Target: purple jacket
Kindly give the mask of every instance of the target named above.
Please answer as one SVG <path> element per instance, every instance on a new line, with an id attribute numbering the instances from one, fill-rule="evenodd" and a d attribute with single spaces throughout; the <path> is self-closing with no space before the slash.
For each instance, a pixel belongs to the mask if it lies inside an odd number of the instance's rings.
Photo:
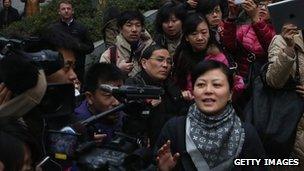
<path id="1" fill-rule="evenodd" d="M 106 143 L 110 141 L 114 136 L 114 133 L 117 131 L 121 131 L 122 129 L 123 123 L 123 119 L 124 115 L 121 111 L 119 114 L 119 119 L 117 123 L 113 125 L 110 125 L 102 122 L 101 120 L 95 123 L 94 124 L 95 129 L 103 134 L 107 134 L 107 136 L 105 139 L 104 143 Z M 84 120 L 88 118 L 93 115 L 88 109 L 88 105 L 87 100 L 85 100 L 74 110 L 75 116 L 76 116 L 78 120 Z"/>

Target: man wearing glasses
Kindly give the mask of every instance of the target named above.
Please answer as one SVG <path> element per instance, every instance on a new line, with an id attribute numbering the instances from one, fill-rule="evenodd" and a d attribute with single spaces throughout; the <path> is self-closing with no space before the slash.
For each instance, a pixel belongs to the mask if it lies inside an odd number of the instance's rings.
<path id="1" fill-rule="evenodd" d="M 142 112 L 138 115 L 142 116 L 145 115 L 145 120 L 137 120 L 138 124 L 137 128 L 144 129 L 146 130 L 147 135 L 150 139 L 150 145 L 153 146 L 159 134 L 162 127 L 169 118 L 179 115 L 183 113 L 183 109 L 186 105 L 182 97 L 181 90 L 176 86 L 173 83 L 170 79 L 170 75 L 173 63 L 173 59 L 169 54 L 168 50 L 163 48 L 158 45 L 151 45 L 145 49 L 141 57 L 140 63 L 142 70 L 133 77 L 126 80 L 126 84 L 133 85 L 139 85 L 143 86 L 148 85 L 162 87 L 165 91 L 164 95 L 159 99 L 155 99 L 147 100 L 141 106 L 137 106 L 131 111 L 126 111 L 133 114 L 134 117 L 134 112 Z M 130 118 L 130 120 L 136 123 L 136 118 Z"/>

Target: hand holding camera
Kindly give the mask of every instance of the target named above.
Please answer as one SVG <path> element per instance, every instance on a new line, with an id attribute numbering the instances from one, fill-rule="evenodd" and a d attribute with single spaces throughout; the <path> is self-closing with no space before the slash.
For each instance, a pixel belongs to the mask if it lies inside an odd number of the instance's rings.
<path id="1" fill-rule="evenodd" d="M 285 24 L 282 28 L 281 36 L 283 37 L 288 47 L 294 48 L 295 44 L 294 39 L 294 35 L 298 33 L 298 29 L 297 26 L 296 26 L 292 24 Z"/>
<path id="2" fill-rule="evenodd" d="M 199 0 L 187 0 L 187 2 L 191 8 L 196 8 L 196 7 L 198 3 L 197 1 Z"/>
<path id="3" fill-rule="evenodd" d="M 253 22 L 255 22 L 259 21 L 259 16 L 258 11 L 259 13 L 257 6 L 253 0 L 244 0 L 244 1 L 241 5 L 242 7 L 250 17 Z"/>
<path id="4" fill-rule="evenodd" d="M 229 14 L 228 18 L 233 19 L 237 18 L 240 10 L 239 6 L 237 5 L 236 1 L 238 1 L 238 4 L 240 4 L 240 1 L 244 1 L 242 0 L 228 0 L 228 4 Z"/>

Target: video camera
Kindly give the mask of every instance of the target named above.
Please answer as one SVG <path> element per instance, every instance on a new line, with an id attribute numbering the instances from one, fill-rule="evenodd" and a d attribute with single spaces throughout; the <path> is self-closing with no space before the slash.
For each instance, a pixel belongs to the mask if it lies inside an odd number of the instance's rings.
<path id="1" fill-rule="evenodd" d="M 105 144 L 101 147 L 97 147 L 95 141 L 88 139 L 88 136 L 82 136 L 87 134 L 90 126 L 100 119 L 110 114 L 115 113 L 142 102 L 142 100 L 149 99 L 159 99 L 160 96 L 164 94 L 164 90 L 162 88 L 151 86 L 127 86 L 115 87 L 104 84 L 99 85 L 100 90 L 111 93 L 121 101 L 120 105 L 97 115 L 94 115 L 87 119 L 76 123 L 70 126 L 65 127 L 60 131 L 48 131 L 47 146 L 49 150 L 49 155 L 58 160 L 65 161 L 72 160 L 76 160 L 80 170 L 124 170 L 128 167 L 136 165 L 136 167 L 144 167 L 143 160 L 145 157 L 140 155 L 148 145 L 148 141 L 147 137 L 135 137 L 122 132 L 115 132 L 116 135 L 113 138 L 109 143 Z"/>
<path id="2" fill-rule="evenodd" d="M 6 57 L 7 56 L 14 55 L 12 54 L 21 56 L 25 59 L 24 60 L 28 61 L 32 63 L 40 69 L 43 69 L 46 75 L 50 75 L 55 72 L 62 68 L 64 64 L 64 61 L 61 53 L 55 51 L 49 50 L 44 50 L 45 46 L 44 44 L 39 38 L 35 37 L 24 39 L 18 40 L 20 39 L 9 39 L 2 37 L 0 37 L 0 60 Z"/>

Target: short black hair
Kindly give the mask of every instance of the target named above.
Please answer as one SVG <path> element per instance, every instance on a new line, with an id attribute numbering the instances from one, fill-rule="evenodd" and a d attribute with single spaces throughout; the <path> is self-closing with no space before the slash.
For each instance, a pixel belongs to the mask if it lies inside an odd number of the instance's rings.
<path id="1" fill-rule="evenodd" d="M 109 63 L 96 63 L 90 67 L 85 76 L 85 87 L 86 91 L 94 92 L 97 88 L 98 89 L 99 84 L 117 81 L 123 81 L 124 77 L 123 73 L 122 72 L 117 66 Z"/>
<path id="2" fill-rule="evenodd" d="M 139 20 L 142 26 L 144 26 L 145 19 L 144 18 L 143 14 L 141 12 L 137 11 L 125 11 L 121 13 L 118 19 L 118 23 L 117 23 L 119 28 L 121 29 L 125 23 L 129 22 L 127 21 L 135 20 Z"/>
<path id="3" fill-rule="evenodd" d="M 24 143 L 17 138 L 13 136 L 8 133 L 1 131 L 0 132 L 0 152 L 1 150 L 0 157 L 0 162 L 2 162 L 5 168 L 5 170 L 11 171 L 15 171 L 20 170 L 22 169 L 25 152 L 24 149 Z"/>
<path id="4" fill-rule="evenodd" d="M 17 95 L 22 93 L 29 89 L 34 87 L 37 83 L 38 79 L 38 73 L 39 75 L 38 69 L 34 64 L 26 60 L 25 57 L 20 54 L 14 53 L 8 53 L 4 58 L 0 59 L 0 80 L 5 84 L 7 88 Z"/>
<path id="5" fill-rule="evenodd" d="M 197 5 L 196 12 L 200 13 L 204 15 L 210 14 L 214 9 L 216 6 L 220 6 L 221 10 L 222 11 L 223 11 L 221 5 L 221 0 L 199 0 L 198 7 Z"/>
<path id="6" fill-rule="evenodd" d="M 161 6 L 157 13 L 157 15 L 155 21 L 155 26 L 156 32 L 161 34 L 163 33 L 162 24 L 167 21 L 169 20 L 171 15 L 175 15 L 175 17 L 183 22 L 187 14 L 187 11 L 181 3 L 172 2 L 168 2 Z"/>
<path id="7" fill-rule="evenodd" d="M 26 127 L 24 123 L 16 118 L 10 117 L 4 117 L 6 118 L 1 118 L 0 123 L 0 161 L 4 162 L 5 170 L 14 170 L 13 168 L 17 168 L 21 166 L 21 168 L 19 169 L 14 169 L 17 170 L 21 170 L 23 164 L 24 156 L 24 147 L 27 146 L 31 152 L 31 156 L 32 162 L 37 162 L 40 157 L 41 153 L 38 146 L 38 142 L 36 142 L 34 137 L 30 133 L 28 129 L 28 127 Z"/>
<path id="8" fill-rule="evenodd" d="M 154 44 L 149 46 L 145 49 L 144 50 L 142 54 L 141 59 L 143 58 L 145 59 L 149 59 L 152 55 L 154 51 L 162 49 L 166 49 L 167 51 L 167 49 L 157 44 Z"/>
<path id="9" fill-rule="evenodd" d="M 219 69 L 226 75 L 229 85 L 229 89 L 232 90 L 234 83 L 233 77 L 233 73 L 226 65 L 221 62 L 213 60 L 205 60 L 207 61 L 203 61 L 196 65 L 193 70 L 191 76 L 191 80 L 193 87 L 194 85 L 196 80 L 202 75 L 211 70 L 218 69 Z"/>

